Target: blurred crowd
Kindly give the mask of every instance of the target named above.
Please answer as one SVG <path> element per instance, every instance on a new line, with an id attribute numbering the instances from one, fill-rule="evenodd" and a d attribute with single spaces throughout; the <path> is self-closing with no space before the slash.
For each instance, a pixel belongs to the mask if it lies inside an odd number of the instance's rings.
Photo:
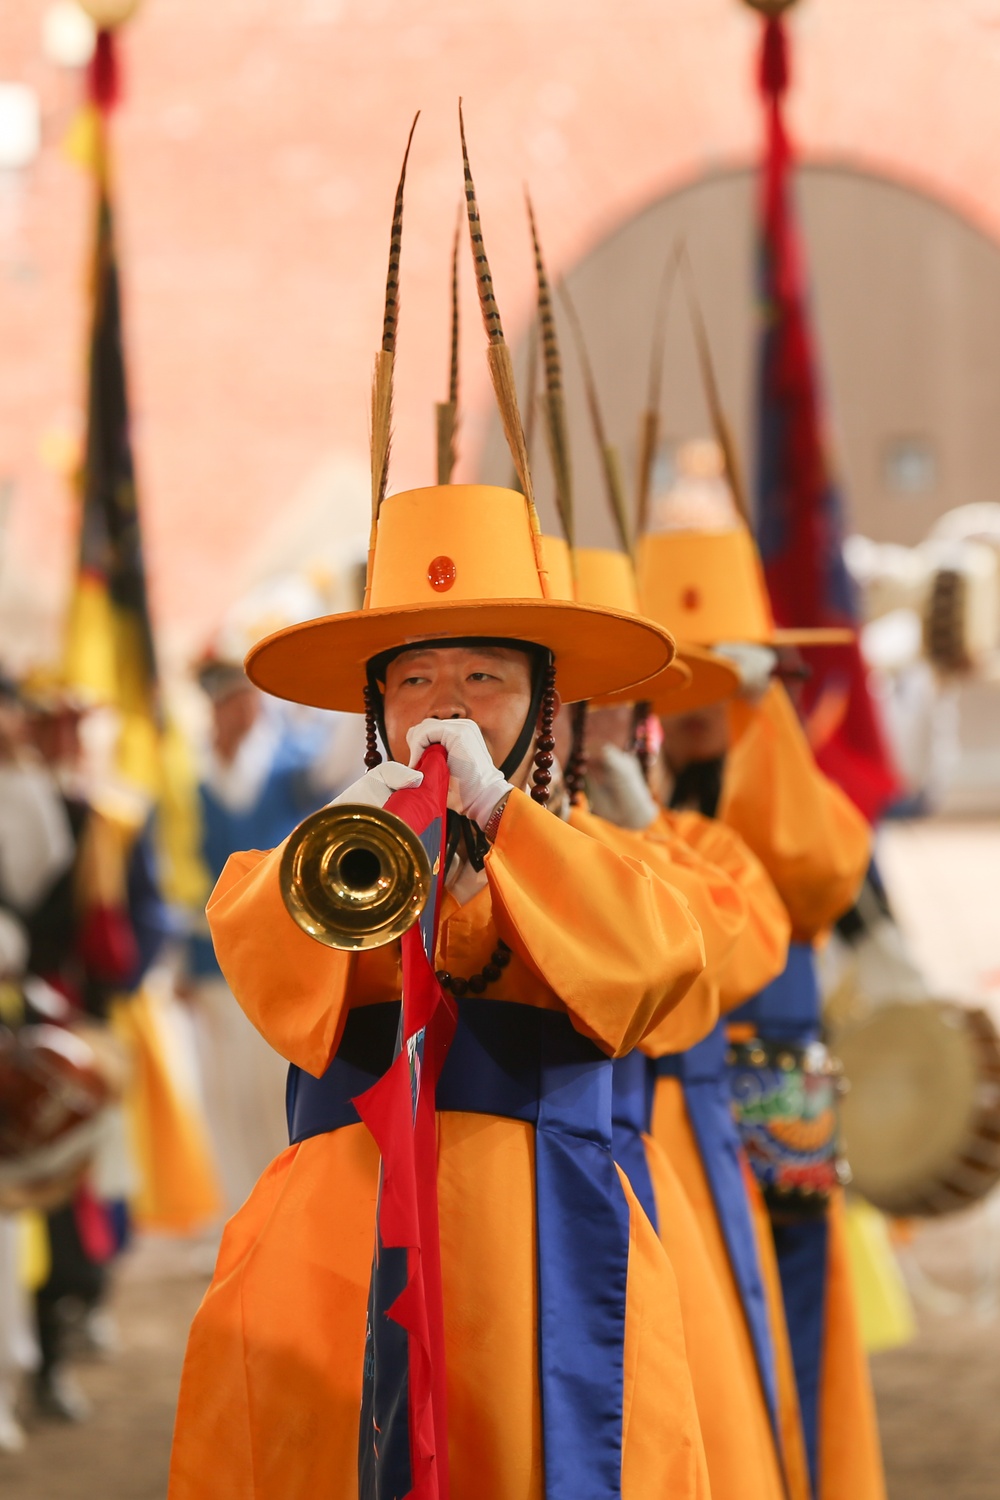
<path id="1" fill-rule="evenodd" d="M 201 906 L 181 907 L 162 894 L 158 809 L 118 777 L 107 749 L 115 741 L 110 708 L 36 672 L 20 681 L 0 676 L 0 1450 L 17 1451 L 26 1442 L 23 1418 L 83 1422 L 90 1412 L 72 1368 L 80 1358 L 114 1357 L 117 1333 L 107 1304 L 115 1267 L 135 1228 L 213 1237 L 285 1142 L 283 1062 L 260 1038 L 230 996 L 216 961 Z M 354 720 L 266 701 L 248 682 L 237 657 L 215 650 L 196 666 L 190 690 L 200 695 L 202 732 L 197 750 L 197 831 L 207 890 L 234 850 L 270 847 L 356 775 L 364 732 Z"/>

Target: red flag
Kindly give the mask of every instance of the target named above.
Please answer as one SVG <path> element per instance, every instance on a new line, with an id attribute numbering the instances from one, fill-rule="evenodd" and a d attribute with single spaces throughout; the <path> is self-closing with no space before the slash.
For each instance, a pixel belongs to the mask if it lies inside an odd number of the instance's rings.
<path id="1" fill-rule="evenodd" d="M 758 393 L 757 513 L 760 547 L 776 622 L 783 627 L 854 626 L 858 618 L 853 588 L 842 556 L 843 521 L 840 497 L 829 468 L 806 299 L 802 252 L 792 201 L 793 157 L 783 118 L 783 98 L 788 86 L 787 36 L 780 17 L 765 22 L 759 83 L 765 107 L 767 139 L 761 178 L 759 241 L 759 292 L 762 322 Z M 898 791 L 898 783 L 868 686 L 867 671 L 856 643 L 846 647 L 807 652 L 812 675 L 806 689 L 806 722 L 815 729 L 814 747 L 820 764 L 873 822 Z"/>

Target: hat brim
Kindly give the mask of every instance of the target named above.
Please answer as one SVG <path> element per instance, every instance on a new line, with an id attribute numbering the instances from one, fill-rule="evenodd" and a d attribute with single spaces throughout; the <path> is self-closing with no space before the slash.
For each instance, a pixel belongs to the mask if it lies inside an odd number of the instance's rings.
<path id="1" fill-rule="evenodd" d="M 774 647 L 791 646 L 817 647 L 830 646 L 849 645 L 857 639 L 857 631 L 849 627 L 783 628 L 775 627 L 769 640 L 763 643 Z"/>
<path id="2" fill-rule="evenodd" d="M 607 695 L 598 706 L 609 706 L 615 703 L 640 700 L 650 704 L 652 713 L 667 715 L 690 713 L 733 697 L 740 687 L 739 674 L 733 666 L 707 649 L 684 642 L 677 646 L 676 662 L 687 668 L 690 675 L 686 682 L 679 682 L 671 669 L 664 670 L 654 678 L 640 685 L 640 689 Z"/>
<path id="3" fill-rule="evenodd" d="M 608 609 L 551 599 L 442 602 L 424 606 L 378 608 L 334 615 L 286 627 L 252 646 L 245 660 L 245 673 L 256 686 L 276 697 L 324 709 L 358 712 L 363 708 L 368 661 L 384 652 L 408 645 L 470 636 L 502 638 L 548 648 L 555 658 L 558 690 L 564 702 L 590 699 L 639 684 L 661 672 L 674 657 L 674 641 L 668 632 L 654 623 Z"/>
<path id="4" fill-rule="evenodd" d="M 678 693 L 691 682 L 691 671 L 682 663 L 679 652 L 672 661 L 654 677 L 634 687 L 599 696 L 590 700 L 590 706 L 596 708 L 612 707 L 623 704 L 631 704 L 637 700 L 646 701 L 647 688 L 657 692 L 672 690 Z"/>
<path id="5" fill-rule="evenodd" d="M 678 658 L 692 671 L 689 683 L 672 691 L 668 688 L 653 701 L 654 711 L 667 715 L 690 713 L 733 698 L 740 689 L 740 675 L 733 665 L 704 648 L 697 647 L 685 642 L 678 650 Z"/>

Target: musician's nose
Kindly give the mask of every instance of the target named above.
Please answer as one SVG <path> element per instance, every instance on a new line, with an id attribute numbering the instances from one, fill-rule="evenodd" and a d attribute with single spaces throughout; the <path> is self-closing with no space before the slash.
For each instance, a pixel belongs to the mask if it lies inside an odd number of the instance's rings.
<path id="1" fill-rule="evenodd" d="M 449 709 L 435 709 L 429 716 L 437 720 L 456 719 L 464 719 L 467 715 L 464 709 L 458 708 Z"/>

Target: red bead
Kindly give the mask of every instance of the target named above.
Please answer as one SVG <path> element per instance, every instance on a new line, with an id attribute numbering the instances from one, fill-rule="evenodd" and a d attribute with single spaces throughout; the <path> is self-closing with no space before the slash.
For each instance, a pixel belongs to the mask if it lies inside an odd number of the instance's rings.
<path id="1" fill-rule="evenodd" d="M 545 769 L 539 769 L 535 771 L 533 779 L 536 786 L 548 786 L 552 779 L 551 772 Z"/>
<path id="2" fill-rule="evenodd" d="M 553 754 L 549 752 L 539 752 L 535 758 L 535 766 L 542 768 L 549 768 L 553 765 L 554 758 Z"/>
<path id="3" fill-rule="evenodd" d="M 538 739 L 537 744 L 538 750 L 548 753 L 554 751 L 555 747 L 555 740 L 550 736 L 543 736 Z"/>

